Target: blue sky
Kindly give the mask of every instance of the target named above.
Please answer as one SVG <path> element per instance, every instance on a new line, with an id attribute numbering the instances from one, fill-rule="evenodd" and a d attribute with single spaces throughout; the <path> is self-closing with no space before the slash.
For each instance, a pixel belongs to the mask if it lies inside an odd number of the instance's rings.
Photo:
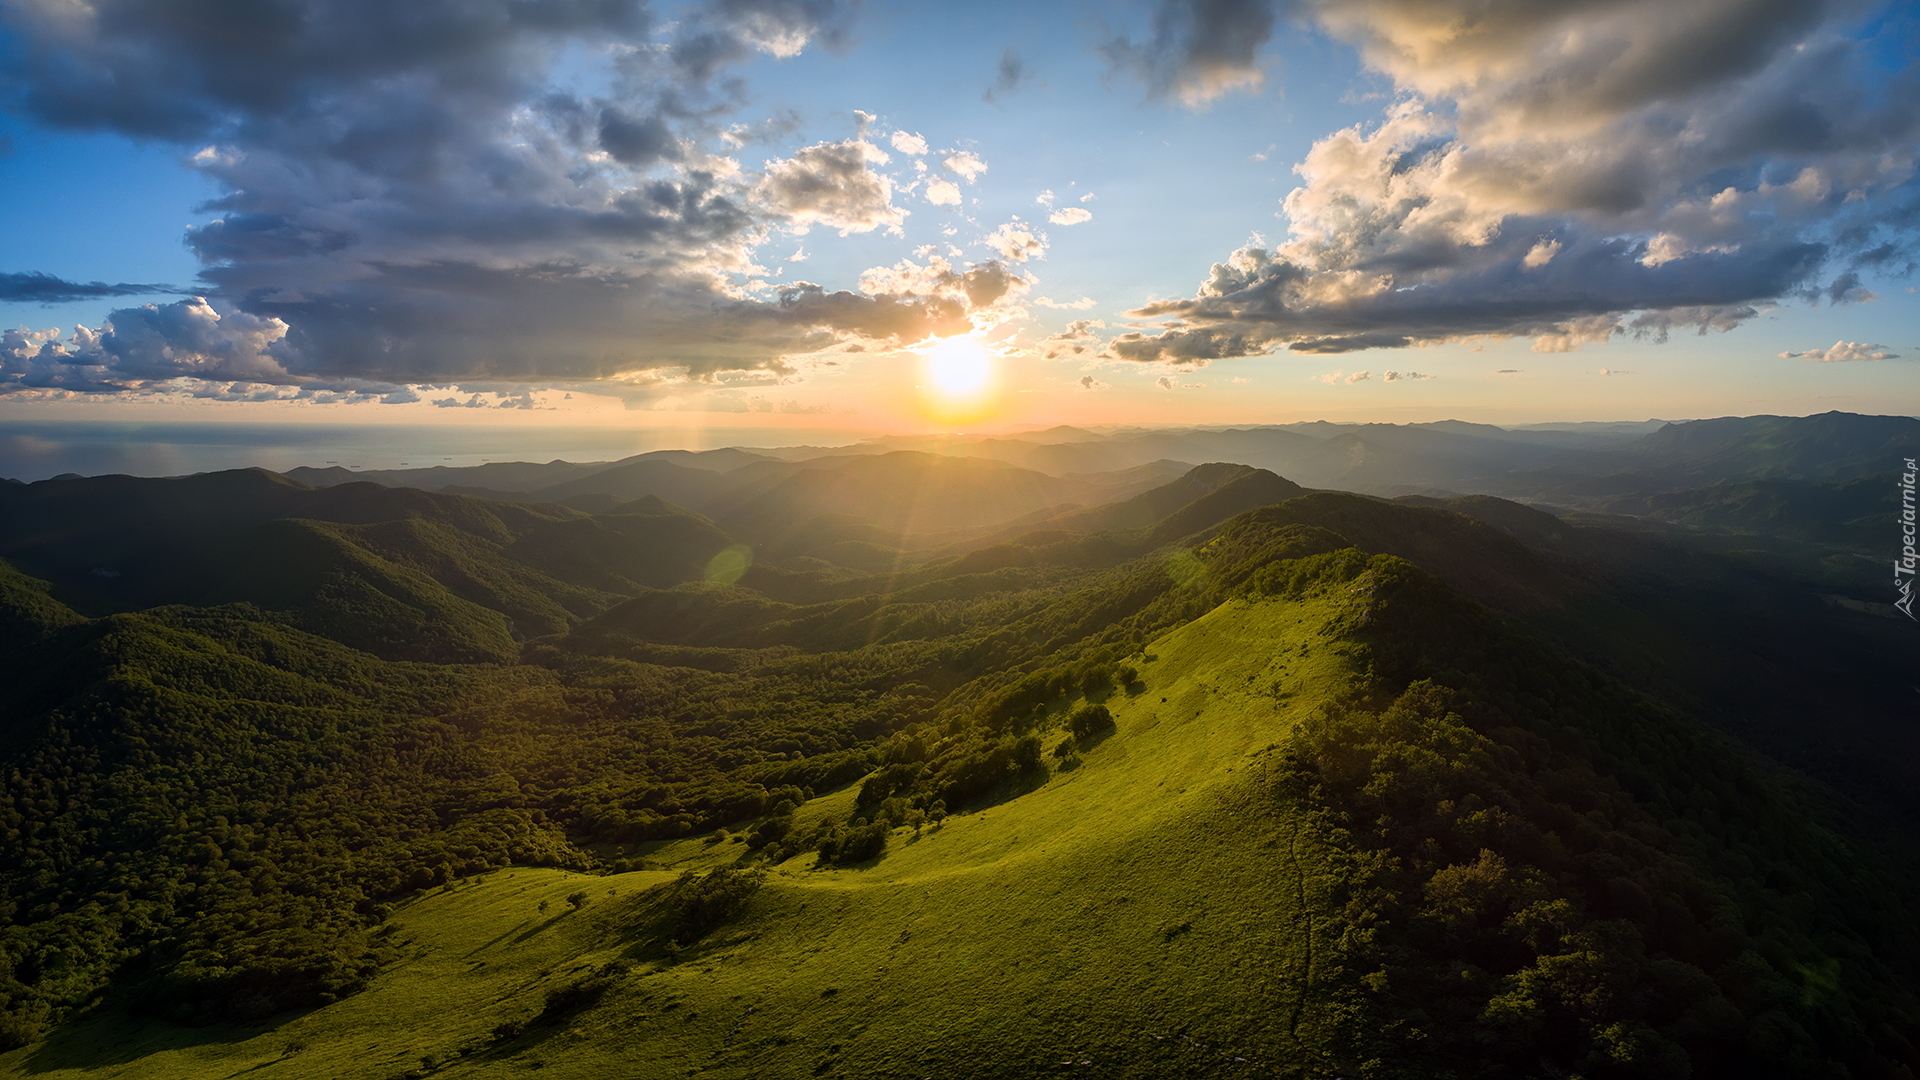
<path id="1" fill-rule="evenodd" d="M 1912 290 L 1919 202 L 1915 17 L 1902 5 L 1760 1 L 1452 4 L 1386 0 L 1280 6 L 1249 0 L 941 5 L 754 0 L 649 7 L 624 0 L 517 5 L 271 0 L 240 11 L 205 1 L 18 2 L 4 9 L 0 121 L 0 342 L 0 417 L 475 422 L 735 427 L 758 423 L 907 431 L 960 422 L 920 394 L 928 341 L 965 334 L 996 369 L 994 400 L 964 416 L 967 426 L 1464 418 L 1505 422 L 1821 411 L 1920 412 L 1920 307 Z"/>

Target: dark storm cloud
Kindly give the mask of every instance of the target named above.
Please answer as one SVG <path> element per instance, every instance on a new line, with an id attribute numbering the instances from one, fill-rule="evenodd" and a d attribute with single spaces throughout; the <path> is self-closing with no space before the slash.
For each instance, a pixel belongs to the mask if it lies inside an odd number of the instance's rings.
<path id="1" fill-rule="evenodd" d="M 1581 242 L 1535 268 L 1525 265 L 1531 248 L 1521 243 L 1469 249 L 1480 258 L 1454 260 L 1409 288 L 1380 285 L 1400 277 L 1375 265 L 1351 290 L 1327 287 L 1350 284 L 1318 277 L 1261 248 L 1241 249 L 1228 264 L 1219 264 L 1198 298 L 1151 303 L 1133 313 L 1143 317 L 1172 316 L 1186 327 L 1156 335 L 1126 334 L 1109 345 L 1123 359 L 1180 362 L 1257 354 L 1285 345 L 1299 352 L 1326 353 L 1390 347 L 1483 334 L 1537 336 L 1552 344 L 1572 334 L 1598 341 L 1618 330 L 1661 336 L 1678 324 L 1725 329 L 1758 313 L 1748 302 L 1782 295 L 1821 264 L 1826 249 L 1814 244 L 1786 243 L 1772 250 L 1703 254 L 1648 266 L 1646 246 L 1609 239 Z M 1617 328 L 1610 319 L 1622 312 L 1649 309 L 1661 313 Z M 1597 335 L 1592 317 L 1607 320 L 1607 333 Z"/>
<path id="2" fill-rule="evenodd" d="M 230 125 L 313 115 L 339 95 L 358 96 L 368 86 L 395 79 L 471 99 L 509 97 L 538 75 L 543 52 L 569 39 L 641 40 L 649 26 L 647 7 L 636 0 L 408 0 L 100 0 L 88 5 L 26 0 L 6 7 L 5 21 L 20 35 L 4 80 L 32 116 L 57 125 L 184 140 L 203 138 Z"/>
<path id="3" fill-rule="evenodd" d="M 55 304 L 103 298 L 182 293 L 181 289 L 170 285 L 121 283 L 111 284 L 96 281 L 88 283 L 70 282 L 54 276 L 37 272 L 0 273 L 0 302 Z"/>
<path id="4" fill-rule="evenodd" d="M 1115 68 L 1139 78 L 1155 96 L 1175 97 L 1190 106 L 1201 106 L 1233 90 L 1251 88 L 1263 80 L 1256 54 L 1272 35 L 1277 5 L 1273 0 L 1160 0 L 1152 18 L 1151 35 L 1139 43 L 1126 36 L 1114 36 L 1103 48 Z"/>
<path id="5" fill-rule="evenodd" d="M 679 144 L 667 122 L 659 115 L 640 117 L 632 116 L 617 107 L 610 106 L 600 110 L 598 143 L 621 164 L 636 167 L 645 167 L 664 159 L 679 157 Z"/>
<path id="6" fill-rule="evenodd" d="M 1841 0 L 1726 0 L 1709 5 L 1659 0 L 1507 0 L 1494 6 L 1465 0 L 1328 0 L 1313 9 L 1324 26 L 1356 43 L 1370 64 L 1394 78 L 1403 92 L 1378 123 L 1345 129 L 1321 139 L 1298 168 L 1304 183 L 1283 201 L 1290 230 L 1284 244 L 1244 248 L 1218 266 L 1192 299 L 1149 303 L 1134 314 L 1173 319 L 1164 335 L 1135 334 L 1111 344 L 1116 356 L 1179 362 L 1271 351 L 1329 352 L 1436 342 L 1476 335 L 1533 336 L 1537 350 L 1560 351 L 1625 333 L 1661 338 L 1675 328 L 1730 330 L 1772 300 L 1845 303 L 1871 299 L 1860 271 L 1873 266 L 1896 271 L 1914 261 L 1917 228 L 1908 211 L 1920 198 L 1920 47 L 1913 24 L 1886 24 L 1899 43 L 1853 41 L 1843 33 L 1858 6 Z"/>
<path id="7" fill-rule="evenodd" d="M 1016 49 L 1008 46 L 997 66 L 994 81 L 982 95 L 982 100 L 991 103 L 997 103 L 1016 93 L 1030 78 L 1031 73 Z"/>
<path id="8" fill-rule="evenodd" d="M 676 38 L 669 50 L 675 67 L 682 77 L 703 83 L 760 50 L 781 57 L 796 55 L 812 41 L 833 49 L 843 45 L 851 32 L 853 5 L 839 0 L 717 0 L 694 14 L 690 27 Z"/>
<path id="9" fill-rule="evenodd" d="M 90 7 L 41 0 L 2 7 L 15 47 L 0 77 L 16 108 L 48 124 L 176 140 L 223 193 L 203 207 L 215 217 L 186 237 L 203 264 L 208 299 L 116 311 L 102 328 L 64 341 L 40 335 L 12 343 L 1 388 L 124 389 L 192 377 L 342 388 L 462 379 L 576 381 L 676 368 L 701 378 L 725 370 L 786 369 L 782 356 L 839 340 L 963 328 L 967 309 L 996 302 L 996 264 L 907 288 L 843 293 L 749 289 L 754 247 L 776 229 L 824 225 L 848 233 L 900 224 L 881 152 L 862 138 L 818 144 L 754 171 L 718 155 L 742 141 L 727 125 L 745 95 L 730 70 L 759 53 L 782 57 L 847 39 L 851 7 L 835 0 L 712 0 L 664 27 L 636 0 L 104 0 Z M 589 96 L 554 81 L 561 55 L 601 64 L 600 90 Z"/>

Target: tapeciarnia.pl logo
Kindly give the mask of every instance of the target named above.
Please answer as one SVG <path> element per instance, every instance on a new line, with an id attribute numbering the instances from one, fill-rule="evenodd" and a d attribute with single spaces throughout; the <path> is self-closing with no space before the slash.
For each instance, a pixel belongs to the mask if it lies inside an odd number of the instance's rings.
<path id="1" fill-rule="evenodd" d="M 1916 566 L 1916 512 L 1915 493 L 1916 473 L 1920 471 L 1916 466 L 1916 458 L 1904 459 L 1905 470 L 1901 477 L 1901 515 L 1902 545 L 1900 557 L 1894 561 L 1895 583 L 1898 596 L 1894 606 L 1911 618 L 1917 620 L 1913 609 Z"/>

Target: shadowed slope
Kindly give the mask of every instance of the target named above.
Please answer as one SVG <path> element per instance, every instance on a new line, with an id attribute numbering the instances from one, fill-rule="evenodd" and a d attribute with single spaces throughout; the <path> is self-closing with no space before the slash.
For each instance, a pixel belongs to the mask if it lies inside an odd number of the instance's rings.
<path id="1" fill-rule="evenodd" d="M 546 505 L 515 504 L 355 482 L 317 490 L 260 470 L 247 470 L 166 480 L 107 477 L 11 486 L 0 497 L 0 554 L 52 582 L 55 595 L 91 613 L 134 610 L 162 604 L 250 601 L 288 614 L 295 623 L 398 659 L 507 659 L 517 651 L 512 636 L 552 634 L 636 591 L 699 578 L 712 555 L 733 542 L 709 521 L 656 500 L 601 518 Z"/>

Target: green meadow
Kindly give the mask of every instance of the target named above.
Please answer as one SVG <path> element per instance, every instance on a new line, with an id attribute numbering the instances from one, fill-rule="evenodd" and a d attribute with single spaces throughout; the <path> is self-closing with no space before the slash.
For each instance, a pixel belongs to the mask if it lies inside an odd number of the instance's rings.
<path id="1" fill-rule="evenodd" d="M 1303 711 L 1351 676 L 1314 629 L 1327 620 L 1326 602 L 1235 601 L 1152 643 L 1140 665 L 1145 689 L 1108 700 L 1118 729 L 1084 749 L 1075 766 L 977 813 L 952 815 L 934 827 L 896 829 L 883 860 L 846 869 L 811 869 L 806 857 L 777 866 L 737 919 L 669 953 L 657 909 L 679 872 L 728 865 L 743 852 L 739 841 L 679 840 L 650 852 L 664 870 L 598 875 L 514 868 L 463 880 L 410 901 L 386 924 L 402 955 L 356 996 L 261 1028 L 184 1029 L 107 1013 L 65 1028 L 50 1042 L 0 1056 L 8 1076 L 350 1078 L 505 1075 L 538 1068 L 540 1077 L 881 1077 L 1045 1075 L 1084 1067 L 1101 1076 L 1271 1074 L 1323 1063 L 1326 1015 L 1315 995 L 1314 935 L 1327 884 L 1322 852 L 1300 836 L 1265 776 L 1265 754 Z M 588 1006 L 546 1012 L 548 1000 L 586 982 L 607 986 Z M 809 802 L 795 817 L 846 814 L 852 788 Z"/>

